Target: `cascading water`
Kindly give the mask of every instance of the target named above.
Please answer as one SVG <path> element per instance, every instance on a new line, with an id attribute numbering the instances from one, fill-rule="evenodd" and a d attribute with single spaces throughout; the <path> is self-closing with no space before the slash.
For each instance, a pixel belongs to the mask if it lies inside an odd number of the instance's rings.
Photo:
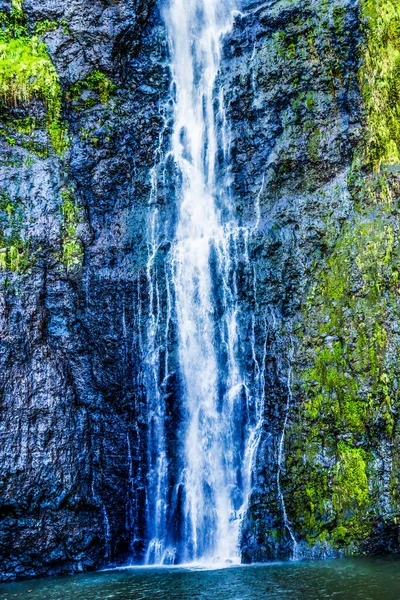
<path id="1" fill-rule="evenodd" d="M 241 358 L 241 344 L 238 321 L 241 311 L 237 287 L 237 273 L 240 262 L 247 269 L 252 286 L 254 274 L 247 253 L 249 231 L 238 226 L 232 206 L 229 177 L 229 138 L 224 109 L 224 92 L 218 80 L 223 36 L 232 26 L 234 5 L 230 0 L 169 0 L 165 15 L 171 50 L 172 90 L 173 102 L 165 121 L 173 120 L 170 148 L 153 172 L 151 236 L 151 249 L 148 272 L 151 315 L 148 335 L 147 392 L 149 399 L 149 449 L 148 522 L 149 536 L 145 561 L 149 564 L 177 562 L 239 561 L 240 528 L 250 493 L 252 465 L 260 433 L 263 378 L 253 340 L 250 356 L 256 376 L 249 378 Z M 170 338 L 172 329 L 176 333 L 179 403 L 182 408 L 177 429 L 182 457 L 171 466 L 168 457 L 167 412 L 163 393 L 171 376 Z M 177 206 L 176 223 L 162 271 L 157 255 L 170 237 L 171 228 L 161 218 L 159 209 L 160 181 L 164 190 L 173 188 Z M 165 298 L 160 298 L 160 286 L 165 288 Z M 248 326 L 254 331 L 254 316 Z"/>
<path id="2" fill-rule="evenodd" d="M 172 145 L 175 159 L 182 177 L 180 212 L 174 251 L 174 266 L 180 361 L 188 416 L 188 428 L 185 446 L 186 464 L 184 485 L 186 490 L 185 506 L 186 522 L 184 560 L 217 557 L 232 559 L 237 555 L 237 528 L 233 518 L 235 509 L 233 493 L 237 488 L 232 420 L 237 393 L 240 386 L 239 370 L 235 359 L 236 325 L 231 314 L 224 314 L 228 357 L 227 369 L 228 389 L 221 398 L 219 387 L 219 367 L 215 339 L 213 284 L 210 266 L 212 252 L 216 250 L 222 271 L 228 270 L 224 262 L 229 255 L 226 247 L 224 231 L 216 202 L 218 192 L 215 174 L 216 156 L 218 148 L 214 104 L 214 89 L 220 61 L 220 39 L 224 29 L 229 26 L 231 18 L 229 2 L 224 5 L 216 0 L 172 0 L 168 13 L 167 21 L 172 43 L 173 74 L 176 85 L 175 124 Z"/>

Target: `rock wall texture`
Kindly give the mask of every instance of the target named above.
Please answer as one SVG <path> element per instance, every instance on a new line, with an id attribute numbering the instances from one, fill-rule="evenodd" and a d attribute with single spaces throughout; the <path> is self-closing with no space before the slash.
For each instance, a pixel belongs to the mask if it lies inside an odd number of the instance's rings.
<path id="1" fill-rule="evenodd" d="M 400 543 L 398 479 L 399 453 L 398 354 L 400 350 L 397 324 L 399 311 L 398 290 L 399 108 L 399 42 L 400 12 L 395 2 L 371 1 L 331 1 L 250 3 L 248 14 L 240 18 L 228 50 L 227 77 L 229 82 L 231 117 L 237 137 L 233 145 L 238 196 L 251 212 L 258 190 L 259 216 L 251 254 L 258 274 L 258 310 L 267 319 L 265 431 L 258 458 L 255 487 L 243 537 L 243 558 L 248 561 L 288 557 L 321 557 L 352 553 L 398 552 Z"/>
<path id="2" fill-rule="evenodd" d="M 168 46 L 157 0 L 34 0 L 0 2 L 0 323 L 0 571 L 2 579 L 81 571 L 143 558 L 146 530 L 147 415 L 142 363 L 148 301 L 148 211 L 152 172 L 163 136 L 169 137 L 164 116 L 169 97 Z M 400 11 L 395 0 L 245 0 L 225 47 L 221 74 L 232 135 L 232 176 L 238 219 L 252 230 L 248 246 L 258 293 L 241 298 L 246 311 L 254 314 L 254 335 L 265 388 L 265 422 L 254 475 L 254 488 L 242 536 L 244 561 L 400 550 L 398 358 L 400 353 L 399 296 Z M 174 408 L 167 413 L 173 454 Z M 168 196 L 155 200 L 170 215 Z"/>
<path id="3" fill-rule="evenodd" d="M 146 264 L 146 210 L 149 193 L 149 169 L 153 164 L 161 123 L 158 103 L 169 87 L 169 74 L 164 66 L 166 45 L 157 7 L 151 0 L 112 2 L 87 0 L 33 1 L 21 6 L 5 4 L 2 16 L 4 32 L 0 42 L 7 52 L 0 68 L 2 84 L 0 159 L 1 213 L 1 305 L 0 396 L 1 408 L 0 549 L 2 578 L 11 578 L 94 568 L 135 555 L 144 535 L 145 418 L 140 371 L 139 321 L 143 274 Z M 17 85 L 27 88 L 14 98 L 11 85 L 5 79 L 3 62 L 14 56 L 34 66 L 28 76 L 37 77 L 35 58 L 40 48 L 47 73 L 53 75 L 54 96 L 62 106 L 60 115 L 49 117 L 52 107 L 47 81 L 31 94 L 23 73 Z M 133 512 L 144 515 L 132 525 Z"/>

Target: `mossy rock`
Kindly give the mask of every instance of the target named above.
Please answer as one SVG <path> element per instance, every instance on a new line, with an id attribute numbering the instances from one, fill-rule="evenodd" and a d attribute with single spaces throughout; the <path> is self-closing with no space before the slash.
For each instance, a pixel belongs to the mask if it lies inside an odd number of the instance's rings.
<path id="1" fill-rule="evenodd" d="M 14 7 L 10 15 L 1 14 L 0 18 L 3 28 L 0 34 L 0 101 L 3 107 L 3 113 L 14 106 L 27 105 L 35 98 L 42 100 L 46 108 L 46 124 L 53 147 L 57 152 L 62 154 L 68 147 L 67 127 L 62 119 L 62 94 L 59 78 L 50 57 L 46 46 L 41 40 L 39 35 L 30 36 L 27 31 L 24 15 L 19 8 Z"/>

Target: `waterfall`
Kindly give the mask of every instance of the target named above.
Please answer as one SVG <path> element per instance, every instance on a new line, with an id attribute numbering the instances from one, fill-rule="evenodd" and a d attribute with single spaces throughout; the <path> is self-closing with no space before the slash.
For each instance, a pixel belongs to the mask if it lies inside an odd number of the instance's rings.
<path id="1" fill-rule="evenodd" d="M 180 212 L 174 251 L 174 266 L 180 361 L 189 422 L 185 446 L 186 464 L 184 485 L 186 490 L 185 505 L 186 523 L 184 561 L 213 557 L 231 559 L 237 556 L 237 534 L 234 517 L 235 506 L 232 494 L 237 486 L 234 458 L 235 441 L 232 437 L 233 407 L 236 401 L 236 389 L 240 387 L 239 371 L 235 358 L 236 324 L 232 315 L 222 315 L 229 321 L 224 326 L 228 351 L 228 390 L 221 399 L 219 388 L 219 368 L 215 337 L 213 286 L 210 267 L 211 253 L 216 250 L 222 271 L 227 271 L 224 260 L 229 260 L 224 231 L 216 202 L 218 193 L 215 169 L 218 148 L 214 106 L 214 90 L 220 62 L 220 41 L 223 31 L 229 27 L 231 16 L 229 7 L 215 0 L 172 0 L 166 17 L 172 44 L 173 74 L 176 86 L 175 123 L 172 143 L 173 153 L 182 177 Z"/>
<path id="2" fill-rule="evenodd" d="M 249 230 L 238 225 L 231 196 L 229 161 L 229 132 L 224 105 L 224 92 L 219 76 L 223 37 L 233 26 L 234 7 L 230 0 L 170 0 L 165 9 L 165 19 L 171 49 L 172 100 L 165 116 L 166 128 L 171 134 L 167 152 L 163 134 L 160 139 L 159 162 L 153 171 L 152 184 L 148 275 L 150 308 L 147 350 L 146 385 L 149 407 L 148 537 L 145 560 L 146 564 L 209 562 L 231 563 L 240 561 L 240 527 L 247 508 L 251 485 L 252 466 L 261 432 L 263 377 L 255 347 L 255 317 L 251 315 L 248 329 L 252 331 L 249 363 L 253 361 L 253 377 L 249 376 L 242 353 L 239 321 L 241 313 L 237 282 L 239 265 L 249 273 L 249 287 L 255 289 L 254 274 L 248 255 Z M 175 402 L 181 406 L 180 420 L 174 433 L 180 440 L 181 455 L 179 460 L 169 457 L 165 392 L 169 380 L 175 371 L 179 374 L 179 398 L 175 394 Z M 177 205 L 173 226 L 161 212 L 158 199 L 172 190 Z M 177 357 L 171 357 L 171 335 L 176 335 Z M 167 248 L 163 261 L 159 260 L 160 248 Z"/>

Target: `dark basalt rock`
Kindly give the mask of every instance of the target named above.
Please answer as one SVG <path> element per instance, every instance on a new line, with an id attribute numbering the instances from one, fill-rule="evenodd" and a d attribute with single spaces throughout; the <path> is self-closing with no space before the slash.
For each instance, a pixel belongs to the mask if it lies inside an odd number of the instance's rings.
<path id="1" fill-rule="evenodd" d="M 146 208 L 149 196 L 149 170 L 153 167 L 160 128 L 159 104 L 168 92 L 169 74 L 165 64 L 165 35 L 154 1 L 108 3 L 99 1 L 49 2 L 30 0 L 23 4 L 30 26 L 44 19 L 63 23 L 44 37 L 66 94 L 71 86 L 96 70 L 106 74 L 116 87 L 108 103 L 77 111 L 69 102 L 63 106 L 72 142 L 63 159 L 52 153 L 45 160 L 14 145 L 12 152 L 16 165 L 11 164 L 10 146 L 1 140 L 1 191 L 24 206 L 26 231 L 36 261 L 26 273 L 1 272 L 1 294 L 0 399 L 1 407 L 0 550 L 2 579 L 95 569 L 108 564 L 119 564 L 130 558 L 140 559 L 143 545 L 146 459 L 146 414 L 140 374 L 140 305 L 146 293 Z M 85 214 L 76 231 L 84 247 L 83 266 L 65 270 L 58 257 L 62 243 L 61 191 L 70 187 Z M 141 88 L 151 86 L 153 93 L 144 97 Z M 25 108 L 29 116 L 34 105 Z"/>
<path id="2" fill-rule="evenodd" d="M 260 323 L 267 317 L 268 329 L 265 374 L 265 427 L 260 444 L 250 508 L 243 532 L 243 560 L 247 562 L 286 558 L 292 554 L 293 542 L 284 521 L 282 502 L 277 489 L 278 456 L 287 406 L 289 371 L 294 368 L 293 354 L 295 342 L 290 333 L 290 324 L 302 308 L 312 280 L 315 265 L 327 255 L 344 221 L 351 217 L 353 208 L 346 182 L 347 175 L 361 130 L 360 96 L 357 81 L 357 48 L 360 40 L 358 14 L 352 2 L 339 3 L 346 17 L 347 36 L 345 45 L 338 38 L 332 23 L 327 22 L 319 2 L 287 3 L 282 2 L 256 3 L 252 2 L 237 20 L 233 34 L 226 47 L 223 78 L 229 104 L 229 114 L 233 135 L 232 147 L 234 183 L 239 212 L 244 223 L 254 223 L 254 232 L 251 238 L 251 259 L 257 274 L 257 317 Z M 265 333 L 260 324 L 258 337 L 259 353 L 265 341 Z M 285 481 L 284 496 L 289 496 L 296 481 Z M 332 68 L 347 74 L 343 80 L 332 78 Z M 327 220 L 332 238 L 327 240 Z M 282 478 L 285 467 L 282 463 Z"/>

